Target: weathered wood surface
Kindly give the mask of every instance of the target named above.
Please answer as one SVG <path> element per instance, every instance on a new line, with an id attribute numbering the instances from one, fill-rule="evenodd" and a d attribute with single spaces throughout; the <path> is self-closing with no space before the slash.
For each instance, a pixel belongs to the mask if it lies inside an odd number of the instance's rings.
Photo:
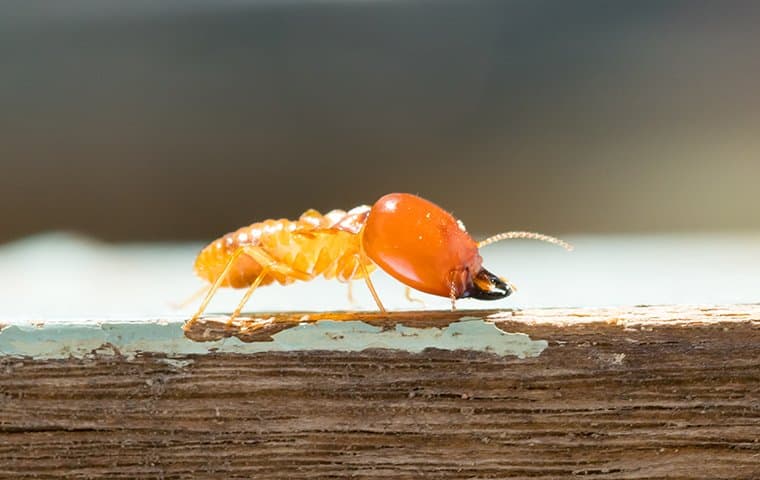
<path id="1" fill-rule="evenodd" d="M 641 307 L 632 309 L 546 310 L 497 313 L 493 318 L 501 329 L 547 340 L 549 345 L 538 357 L 521 359 L 473 352 L 432 350 L 419 354 L 382 350 L 356 352 L 274 352 L 249 355 L 217 354 L 189 356 L 178 361 L 155 351 L 130 358 L 101 354 L 63 360 L 39 360 L 6 357 L 0 360 L 0 478 L 305 478 L 328 477 L 399 478 L 594 478 L 603 479 L 688 478 L 699 479 L 760 478 L 760 307 L 751 305 L 710 308 Z"/>

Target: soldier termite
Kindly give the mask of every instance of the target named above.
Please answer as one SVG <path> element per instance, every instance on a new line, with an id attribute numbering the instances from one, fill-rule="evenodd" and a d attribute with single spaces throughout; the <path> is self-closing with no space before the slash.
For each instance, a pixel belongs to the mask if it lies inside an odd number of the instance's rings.
<path id="1" fill-rule="evenodd" d="M 345 282 L 364 279 L 380 311 L 386 311 L 368 275 L 378 266 L 403 284 L 426 293 L 450 298 L 454 309 L 456 299 L 469 297 L 484 300 L 501 299 L 515 291 L 509 282 L 483 268 L 479 248 L 506 239 L 534 239 L 556 244 L 568 250 L 573 248 L 564 241 L 542 234 L 519 231 L 502 233 L 477 242 L 466 232 L 462 223 L 434 203 L 409 193 L 393 193 L 381 197 L 372 207 L 360 206 L 348 211 L 334 210 L 324 215 L 309 209 L 296 222 L 284 219 L 255 223 L 219 238 L 201 251 L 195 263 L 195 272 L 212 284 L 198 310 L 184 328 L 189 328 L 202 314 L 219 287 L 248 288 L 229 320 L 228 325 L 237 317 L 253 292 L 259 287 L 277 282 L 285 286 L 298 280 L 307 281 L 320 276 Z"/>

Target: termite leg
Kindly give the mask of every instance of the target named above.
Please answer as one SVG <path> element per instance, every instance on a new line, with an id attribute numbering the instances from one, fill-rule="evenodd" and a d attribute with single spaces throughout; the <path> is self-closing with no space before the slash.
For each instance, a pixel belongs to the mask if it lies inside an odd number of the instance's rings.
<path id="1" fill-rule="evenodd" d="M 351 280 L 350 279 L 347 283 L 347 295 L 349 303 L 352 307 L 356 305 L 355 296 L 354 298 L 353 291 L 353 284 Z"/>
<path id="2" fill-rule="evenodd" d="M 360 261 L 358 261 L 364 277 L 365 282 L 370 292 L 380 311 L 384 313 L 387 312 L 381 301 L 375 289 L 369 276 L 369 273 L 365 265 Z"/>
<path id="3" fill-rule="evenodd" d="M 450 292 L 451 310 L 452 312 L 456 310 L 456 305 L 455 305 L 457 297 L 455 284 L 451 281 L 450 288 Z"/>
<path id="4" fill-rule="evenodd" d="M 235 318 L 239 316 L 242 310 L 249 299 L 258 286 L 259 286 L 265 277 L 269 272 L 269 267 L 264 267 L 259 274 L 253 283 L 250 285 L 242 299 L 230 317 L 227 322 L 227 326 L 231 326 Z"/>
<path id="5" fill-rule="evenodd" d="M 207 292 L 210 287 L 209 285 L 205 285 L 198 290 L 189 297 L 181 302 L 170 302 L 169 305 L 172 309 L 178 310 L 184 308 L 199 298 L 205 293 Z"/>
<path id="6" fill-rule="evenodd" d="M 409 302 L 416 303 L 420 303 L 423 307 L 426 303 L 422 300 L 413 296 L 411 287 L 406 286 L 408 287 L 405 287 L 405 297 Z"/>
<path id="7" fill-rule="evenodd" d="M 218 289 L 230 270 L 235 261 L 246 249 L 242 247 L 235 250 L 235 251 L 231 256 L 221 273 L 208 291 L 203 301 L 196 312 L 182 329 L 187 330 L 198 320 L 198 318 L 203 314 L 211 299 Z"/>
<path id="8" fill-rule="evenodd" d="M 260 265 L 264 266 L 270 270 L 278 273 L 304 281 L 312 280 L 312 276 L 308 273 L 296 270 L 273 259 L 270 254 L 260 247 L 250 246 L 243 247 L 245 254 L 249 256 Z"/>
<path id="9" fill-rule="evenodd" d="M 248 246 L 243 247 L 244 253 L 250 257 L 262 266 L 262 270 L 254 281 L 248 288 L 243 298 L 228 320 L 226 326 L 231 326 L 235 318 L 237 318 L 255 290 L 261 283 L 267 274 L 271 271 L 279 273 L 283 275 L 297 278 L 301 280 L 308 280 L 312 277 L 307 273 L 296 270 L 275 260 L 264 250 L 260 247 Z"/>

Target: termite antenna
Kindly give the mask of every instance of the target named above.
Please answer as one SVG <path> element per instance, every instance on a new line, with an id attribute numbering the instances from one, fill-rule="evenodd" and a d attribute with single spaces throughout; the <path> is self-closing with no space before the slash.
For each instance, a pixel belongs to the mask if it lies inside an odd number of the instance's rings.
<path id="1" fill-rule="evenodd" d="M 538 233 L 522 231 L 515 231 L 511 232 L 504 232 L 490 237 L 478 242 L 478 248 L 480 248 L 507 239 L 526 239 L 543 241 L 549 243 L 560 246 L 568 251 L 572 251 L 574 247 L 568 243 L 557 238 Z"/>

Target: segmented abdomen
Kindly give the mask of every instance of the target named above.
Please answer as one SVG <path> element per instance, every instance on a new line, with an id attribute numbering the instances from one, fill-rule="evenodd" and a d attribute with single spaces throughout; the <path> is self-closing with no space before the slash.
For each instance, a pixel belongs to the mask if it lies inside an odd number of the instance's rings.
<path id="1" fill-rule="evenodd" d="M 321 275 L 328 279 L 336 278 L 343 282 L 364 277 L 363 264 L 368 273 L 374 269 L 374 263 L 361 253 L 360 232 L 369 212 L 369 206 L 360 206 L 349 211 L 335 210 L 323 215 L 315 210 L 308 210 L 296 222 L 284 219 L 259 222 L 227 234 L 208 245 L 199 254 L 195 263 L 195 272 L 209 282 L 215 282 L 236 251 L 245 245 L 256 248 L 272 259 L 274 263 L 301 272 L 296 277 L 272 268 L 263 279 L 260 285 L 266 285 L 276 281 L 284 285 L 292 283 L 300 277 L 310 279 Z M 236 288 L 248 287 L 262 272 L 262 265 L 246 254 L 242 254 L 234 262 L 228 274 L 222 282 L 221 286 Z"/>

